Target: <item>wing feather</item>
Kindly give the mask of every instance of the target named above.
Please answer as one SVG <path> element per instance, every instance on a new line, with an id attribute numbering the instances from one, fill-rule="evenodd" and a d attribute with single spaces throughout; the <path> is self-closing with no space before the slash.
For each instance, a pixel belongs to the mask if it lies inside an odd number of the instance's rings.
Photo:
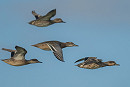
<path id="1" fill-rule="evenodd" d="M 38 19 L 41 20 L 48 21 L 49 20 L 56 15 L 56 9 L 54 9 L 49 12 L 44 16 L 43 16 L 40 18 Z"/>
<path id="2" fill-rule="evenodd" d="M 51 44 L 47 43 L 47 44 L 52 51 L 56 58 L 61 61 L 64 62 L 63 55 L 61 47 L 57 44 Z"/>
<path id="3" fill-rule="evenodd" d="M 17 46 L 15 46 L 16 50 L 16 52 L 14 54 L 13 58 L 17 60 L 24 60 L 25 58 L 25 56 L 27 52 L 24 48 Z"/>
<path id="4" fill-rule="evenodd" d="M 32 13 L 35 17 L 37 19 L 41 18 L 42 16 L 38 14 L 34 11 L 32 11 Z"/>

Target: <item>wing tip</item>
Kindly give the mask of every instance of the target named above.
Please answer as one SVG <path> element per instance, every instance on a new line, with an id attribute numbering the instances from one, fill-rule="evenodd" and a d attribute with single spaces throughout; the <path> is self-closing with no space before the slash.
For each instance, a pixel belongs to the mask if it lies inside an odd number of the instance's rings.
<path id="1" fill-rule="evenodd" d="M 60 61 L 64 62 L 66 61 L 62 60 Z"/>
<path id="2" fill-rule="evenodd" d="M 59 58 L 55 56 L 59 61 L 64 62 L 65 62 L 63 58 Z"/>
<path id="3" fill-rule="evenodd" d="M 65 62 L 64 59 L 58 58 L 56 57 L 59 61 L 64 62 Z"/>
<path id="4" fill-rule="evenodd" d="M 20 47 L 16 45 L 15 48 Z"/>
<path id="5" fill-rule="evenodd" d="M 2 50 L 5 50 L 5 48 L 2 48 Z"/>
<path id="6" fill-rule="evenodd" d="M 52 10 L 56 11 L 56 7 L 55 9 Z"/>
<path id="7" fill-rule="evenodd" d="M 56 8 L 50 11 L 55 12 L 56 12 Z"/>

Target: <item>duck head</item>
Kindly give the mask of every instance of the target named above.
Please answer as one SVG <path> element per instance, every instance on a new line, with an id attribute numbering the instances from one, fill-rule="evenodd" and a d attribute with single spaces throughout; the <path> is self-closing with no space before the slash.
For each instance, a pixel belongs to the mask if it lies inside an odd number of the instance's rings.
<path id="1" fill-rule="evenodd" d="M 68 47 L 77 46 L 79 45 L 77 45 L 72 42 L 66 42 L 66 46 Z"/>
<path id="2" fill-rule="evenodd" d="M 114 61 L 108 61 L 103 63 L 107 64 L 107 66 L 112 66 L 116 65 L 119 66 L 119 64 L 118 64 Z"/>
<path id="3" fill-rule="evenodd" d="M 61 19 L 61 18 L 57 18 L 52 21 L 55 23 L 67 23 L 65 22 Z"/>
<path id="4" fill-rule="evenodd" d="M 36 59 L 32 59 L 28 61 L 30 64 L 35 63 L 43 63 L 41 62 Z"/>

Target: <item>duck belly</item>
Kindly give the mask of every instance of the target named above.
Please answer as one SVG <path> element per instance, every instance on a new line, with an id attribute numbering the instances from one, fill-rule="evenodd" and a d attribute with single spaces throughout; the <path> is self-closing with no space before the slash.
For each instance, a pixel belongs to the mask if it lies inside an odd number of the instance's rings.
<path id="1" fill-rule="evenodd" d="M 94 63 L 85 65 L 84 66 L 83 68 L 90 69 L 95 69 L 100 68 L 100 65 Z"/>
<path id="2" fill-rule="evenodd" d="M 14 66 L 20 66 L 27 65 L 27 63 L 23 61 L 12 61 L 8 62 L 5 62 L 8 64 Z"/>
<path id="3" fill-rule="evenodd" d="M 36 26 L 41 27 L 46 27 L 50 25 L 50 22 L 48 21 L 36 21 L 35 24 Z"/>

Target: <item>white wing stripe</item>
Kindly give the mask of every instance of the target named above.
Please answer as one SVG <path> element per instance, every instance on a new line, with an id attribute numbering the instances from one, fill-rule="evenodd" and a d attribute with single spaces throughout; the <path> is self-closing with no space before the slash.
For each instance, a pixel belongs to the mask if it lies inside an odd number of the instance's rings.
<path id="1" fill-rule="evenodd" d="M 56 48 L 52 46 L 53 45 L 47 44 L 49 47 L 53 52 L 58 50 L 54 49 Z"/>

